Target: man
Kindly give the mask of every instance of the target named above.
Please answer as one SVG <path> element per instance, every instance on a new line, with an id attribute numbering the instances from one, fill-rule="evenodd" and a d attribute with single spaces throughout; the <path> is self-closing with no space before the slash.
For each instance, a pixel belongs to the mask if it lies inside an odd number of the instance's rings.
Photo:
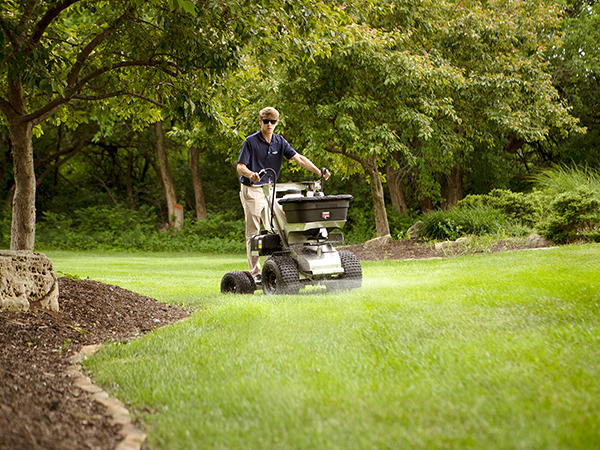
<path id="1" fill-rule="evenodd" d="M 261 228 L 261 221 L 265 226 L 268 222 L 268 212 L 266 202 L 261 185 L 267 182 L 267 176 L 263 181 L 258 173 L 263 169 L 272 168 L 278 178 L 284 158 L 291 159 L 304 168 L 320 176 L 322 172 L 307 158 L 297 153 L 283 137 L 273 133 L 279 121 L 279 112 L 274 108 L 268 106 L 259 112 L 260 131 L 247 137 L 242 146 L 237 165 L 237 171 L 241 185 L 240 197 L 245 212 L 247 256 L 250 272 L 257 282 L 260 282 L 260 274 L 261 270 L 258 257 L 251 256 L 251 237 L 259 233 Z M 323 178 L 328 179 L 330 174 L 327 170 Z"/>

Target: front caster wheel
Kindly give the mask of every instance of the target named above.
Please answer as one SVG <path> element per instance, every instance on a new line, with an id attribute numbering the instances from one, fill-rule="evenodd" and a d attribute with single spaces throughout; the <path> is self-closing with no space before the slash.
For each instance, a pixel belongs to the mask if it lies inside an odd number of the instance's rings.
<path id="1" fill-rule="evenodd" d="M 222 279 L 221 284 L 221 293 L 247 294 L 252 294 L 256 287 L 248 272 L 241 271 L 233 271 L 225 274 Z"/>

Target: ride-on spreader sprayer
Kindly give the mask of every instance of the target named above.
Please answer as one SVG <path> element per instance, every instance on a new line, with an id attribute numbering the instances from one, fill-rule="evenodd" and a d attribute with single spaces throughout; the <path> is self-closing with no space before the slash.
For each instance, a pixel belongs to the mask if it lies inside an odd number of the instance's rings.
<path id="1" fill-rule="evenodd" d="M 362 270 L 358 258 L 350 251 L 337 251 L 334 246 L 343 244 L 343 235 L 340 231 L 345 224 L 351 195 L 325 195 L 322 190 L 324 179 L 310 182 L 290 183 L 275 183 L 276 174 L 272 169 L 259 171 L 261 178 L 268 177 L 268 182 L 262 185 L 269 212 L 269 227 L 251 238 L 251 249 L 254 256 L 267 257 L 262 266 L 261 281 L 257 283 L 249 271 L 232 271 L 224 275 L 221 282 L 221 293 L 250 294 L 261 288 L 265 294 L 298 294 L 301 288 L 310 285 L 323 285 L 329 290 L 351 289 L 360 287 L 362 283 Z"/>

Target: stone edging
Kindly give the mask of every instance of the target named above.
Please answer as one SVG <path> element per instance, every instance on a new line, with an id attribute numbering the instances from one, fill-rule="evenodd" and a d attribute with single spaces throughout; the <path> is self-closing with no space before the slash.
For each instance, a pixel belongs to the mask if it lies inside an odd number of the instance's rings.
<path id="1" fill-rule="evenodd" d="M 115 449 L 116 450 L 140 450 L 143 443 L 146 439 L 147 435 L 136 427 L 132 422 L 129 411 L 125 407 L 123 403 L 117 399 L 109 397 L 108 393 L 92 383 L 91 379 L 82 373 L 80 365 L 84 358 L 96 352 L 101 346 L 101 344 L 84 346 L 77 354 L 73 355 L 70 359 L 72 365 L 67 369 L 66 373 L 73 378 L 73 384 L 83 390 L 91 394 L 94 401 L 104 406 L 113 419 L 113 423 L 121 425 L 119 433 L 124 436 Z"/>

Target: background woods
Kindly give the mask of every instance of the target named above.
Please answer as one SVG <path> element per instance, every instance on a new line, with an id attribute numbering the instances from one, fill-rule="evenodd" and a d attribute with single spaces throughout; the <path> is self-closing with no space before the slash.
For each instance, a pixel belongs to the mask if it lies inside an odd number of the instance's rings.
<path id="1" fill-rule="evenodd" d="M 216 238 L 213 247 L 229 248 L 221 239 L 241 240 L 241 211 L 234 165 L 243 137 L 256 130 L 256 112 L 266 104 L 277 106 L 283 114 L 278 130 L 298 150 L 335 173 L 326 190 L 352 193 L 358 200 L 350 211 L 347 235 L 354 242 L 388 234 L 398 237 L 424 212 L 455 207 L 465 196 L 487 194 L 498 188 L 527 193 L 532 187 L 532 176 L 557 163 L 597 169 L 600 158 L 598 93 L 600 8 L 596 1 L 466 2 L 447 1 L 349 2 L 333 5 L 323 2 L 209 2 L 173 1 L 128 2 L 67 0 L 42 2 L 4 2 L 0 9 L 0 191 L 0 244 L 2 248 L 27 249 L 65 245 L 85 247 L 76 234 L 96 233 L 96 245 L 107 246 L 118 234 L 127 248 L 197 248 Z M 307 177 L 287 167 L 282 176 L 288 180 Z M 165 224 L 177 233 L 155 234 Z"/>

